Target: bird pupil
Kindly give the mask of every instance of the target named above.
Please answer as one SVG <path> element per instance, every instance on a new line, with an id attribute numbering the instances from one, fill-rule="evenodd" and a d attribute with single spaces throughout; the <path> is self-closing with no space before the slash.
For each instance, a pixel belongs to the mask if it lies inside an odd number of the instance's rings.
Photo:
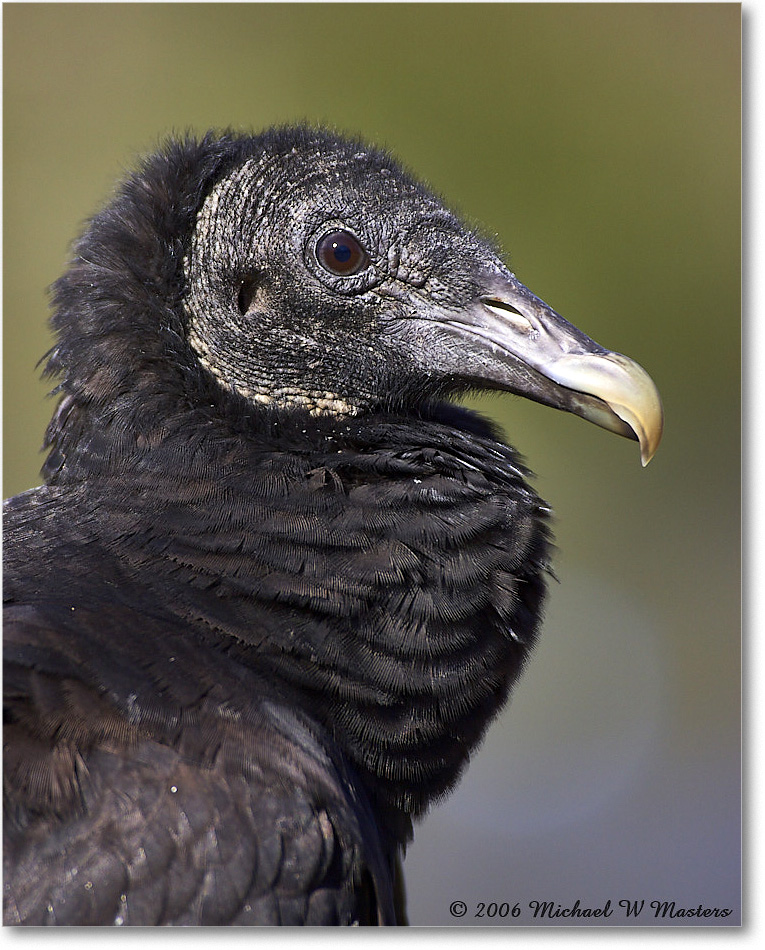
<path id="1" fill-rule="evenodd" d="M 352 251 L 350 247 L 346 244 L 339 244 L 335 242 L 333 245 L 335 259 L 340 263 L 346 263 L 350 259 Z"/>

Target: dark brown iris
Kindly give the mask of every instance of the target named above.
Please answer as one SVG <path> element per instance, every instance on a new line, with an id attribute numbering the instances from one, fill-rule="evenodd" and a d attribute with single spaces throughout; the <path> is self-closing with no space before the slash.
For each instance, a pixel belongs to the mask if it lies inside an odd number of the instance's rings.
<path id="1" fill-rule="evenodd" d="M 318 260 L 325 269 L 336 276 L 348 276 L 358 273 L 368 264 L 368 256 L 355 237 L 347 231 L 337 230 L 328 233 L 321 237 L 316 246 L 316 255 Z"/>

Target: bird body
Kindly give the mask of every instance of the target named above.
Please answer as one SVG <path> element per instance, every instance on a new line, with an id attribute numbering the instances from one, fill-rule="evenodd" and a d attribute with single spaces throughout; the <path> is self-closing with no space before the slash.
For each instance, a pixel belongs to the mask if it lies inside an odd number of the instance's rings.
<path id="1" fill-rule="evenodd" d="M 548 510 L 530 487 L 525 466 L 488 423 L 447 399 L 480 379 L 570 409 L 655 446 L 655 422 L 636 423 L 582 386 L 580 398 L 543 392 L 536 368 L 519 373 L 485 341 L 498 311 L 528 329 L 542 304 L 509 275 L 481 242 L 384 154 L 321 132 L 294 128 L 252 137 L 225 135 L 173 144 L 149 160 L 90 224 L 53 296 L 58 338 L 48 369 L 62 377 L 61 400 L 49 430 L 45 485 L 8 501 L 5 513 L 5 922 L 35 924 L 394 923 L 403 919 L 396 868 L 416 818 L 453 787 L 521 671 L 537 635 L 550 556 Z M 465 311 L 483 299 L 476 339 L 465 340 Z M 519 311 L 497 295 L 501 280 L 531 303 Z M 582 361 L 615 357 L 593 343 Z M 608 370 L 624 373 L 622 356 Z"/>
<path id="2" fill-rule="evenodd" d="M 56 831 L 64 815 L 78 812 L 84 788 L 76 756 L 106 745 L 103 777 L 89 760 L 84 789 L 108 787 L 129 799 L 120 810 L 100 804 L 110 820 L 138 824 L 143 804 L 131 797 L 150 788 L 165 805 L 153 835 L 190 813 L 203 825 L 172 843 L 167 861 L 184 866 L 195 910 L 184 908 L 191 922 L 218 923 L 230 912 L 227 904 L 206 907 L 207 878 L 244 865 L 235 916 L 262 903 L 264 922 L 293 922 L 289 912 L 275 909 L 270 867 L 264 876 L 256 833 L 279 803 L 269 793 L 275 783 L 297 781 L 285 765 L 283 720 L 300 723 L 296 710 L 310 711 L 300 749 L 312 748 L 311 773 L 299 775 L 310 814 L 330 794 L 365 830 L 354 844 L 360 851 L 379 821 L 382 840 L 371 857 L 356 858 L 385 882 L 396 846 L 409 837 L 409 820 L 452 785 L 515 677 L 531 644 L 547 560 L 546 516 L 513 453 L 487 435 L 456 429 L 457 411 L 448 422 L 389 418 L 339 421 L 273 410 L 259 419 L 261 429 L 196 446 L 197 467 L 212 474 L 177 483 L 161 456 L 193 472 L 186 443 L 151 449 L 148 467 L 31 491 L 10 502 L 6 514 L 8 601 L 6 620 L 6 676 L 20 675 L 19 699 L 11 706 L 26 750 L 30 735 L 68 749 L 67 769 L 57 759 L 6 759 L 6 779 L 23 793 L 26 811 L 34 794 L 57 809 L 32 835 L 22 819 L 9 849 L 37 864 L 42 840 L 64 867 L 73 861 L 86 866 L 56 901 L 39 893 L 33 909 L 18 898 L 23 919 L 42 924 L 52 912 L 63 924 L 81 909 L 69 894 L 81 891 L 83 873 L 105 891 L 106 851 L 93 847 L 88 818 L 86 840 L 74 843 L 67 823 L 61 848 Z M 111 857 L 112 890 L 99 906 L 99 923 L 131 919 L 136 842 L 121 842 Z M 199 814 L 200 782 L 226 791 L 229 833 L 250 844 L 250 853 L 224 862 L 217 839 L 198 844 L 217 824 L 215 811 Z M 148 749 L 145 775 L 124 765 L 136 743 Z M 349 800 L 332 759 L 348 764 L 357 801 Z M 150 923 L 162 923 L 174 911 L 157 899 Z M 347 870 L 334 888 L 359 889 Z M 251 798 L 231 803 L 238 782 Z M 381 915 L 391 903 L 379 882 Z M 185 805 L 186 783 L 197 799 Z"/>

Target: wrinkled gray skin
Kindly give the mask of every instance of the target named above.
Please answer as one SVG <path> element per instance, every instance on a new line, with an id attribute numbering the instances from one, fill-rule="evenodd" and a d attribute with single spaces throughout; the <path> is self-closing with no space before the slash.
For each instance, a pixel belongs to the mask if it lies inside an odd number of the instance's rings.
<path id="1" fill-rule="evenodd" d="M 216 186 L 198 216 L 190 257 L 185 264 L 191 288 L 186 303 L 192 318 L 191 341 L 204 365 L 220 380 L 256 401 L 297 402 L 353 412 L 414 387 L 432 388 L 430 382 L 458 365 L 465 379 L 483 374 L 486 358 L 467 349 L 456 334 L 445 334 L 429 319 L 434 307 L 457 311 L 476 298 L 491 279 L 508 275 L 495 253 L 417 185 L 386 167 L 383 157 L 361 151 L 349 166 L 341 155 L 323 153 L 312 166 L 302 156 L 288 156 L 277 168 L 269 155 L 246 162 Z M 324 269 L 315 256 L 315 242 L 333 226 L 351 232 L 369 254 L 369 264 L 360 274 L 339 278 Z M 280 353 L 278 382 L 269 371 L 270 360 L 256 358 L 265 352 Z M 246 314 L 239 313 L 238 293 L 245 280 L 251 283 Z M 287 190 L 298 216 L 284 218 Z M 348 373 L 348 354 L 357 354 L 359 371 Z M 464 261 L 464 268 L 455 271 L 453 261 Z"/>

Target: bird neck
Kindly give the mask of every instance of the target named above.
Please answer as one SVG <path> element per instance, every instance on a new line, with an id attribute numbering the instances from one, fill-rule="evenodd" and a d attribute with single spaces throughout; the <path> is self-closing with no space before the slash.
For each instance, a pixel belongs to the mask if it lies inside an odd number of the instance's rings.
<path id="1" fill-rule="evenodd" d="M 503 704 L 533 645 L 544 592 L 548 552 L 547 510 L 526 482 L 526 473 L 512 450 L 497 442 L 488 426 L 463 410 L 443 407 L 411 416 L 316 417 L 307 412 L 262 412 L 255 431 L 206 433 L 204 443 L 191 444 L 182 430 L 173 429 L 177 441 L 147 447 L 120 466 L 110 457 L 121 481 L 127 518 L 137 518 L 134 498 L 152 494 L 151 523 L 120 527 L 122 537 L 153 554 L 158 595 L 195 635 L 257 673 L 257 679 L 319 722 L 343 750 L 390 826 L 403 827 L 455 784 L 472 751 Z"/>
<path id="2" fill-rule="evenodd" d="M 307 478 L 311 508 L 322 521 L 307 521 L 291 538 L 295 560 L 289 583 L 280 584 L 280 597 L 291 601 L 296 621 L 292 641 L 272 669 L 287 677 L 315 709 L 367 783 L 371 797 L 384 812 L 415 817 L 455 784 L 471 753 L 506 700 L 534 642 L 543 597 L 548 553 L 547 510 L 526 483 L 526 473 L 511 450 L 495 441 L 475 417 L 452 410 L 452 418 L 347 420 L 326 449 L 313 457 Z M 301 625 L 304 608 L 323 619 L 308 630 Z"/>

